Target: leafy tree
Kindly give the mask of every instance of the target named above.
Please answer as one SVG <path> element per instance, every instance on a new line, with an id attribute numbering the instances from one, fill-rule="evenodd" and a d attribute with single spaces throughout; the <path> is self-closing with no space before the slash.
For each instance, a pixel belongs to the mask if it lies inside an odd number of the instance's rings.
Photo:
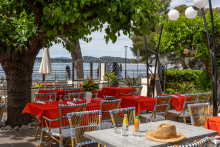
<path id="1" fill-rule="evenodd" d="M 107 44 L 110 39 L 115 43 L 122 29 L 124 35 L 129 34 L 130 37 L 132 31 L 137 35 L 141 32 L 145 34 L 150 31 L 146 26 L 153 23 L 158 20 L 155 14 L 159 9 L 158 0 L 115 0 L 111 1 L 103 0 L 83 0 L 79 1 L 75 0 L 28 0 L 15 0 L 11 1 L 7 0 L 0 0 L 0 62 L 4 71 L 5 71 L 8 87 L 8 107 L 7 120 L 9 125 L 13 126 L 27 124 L 32 120 L 29 114 L 22 115 L 22 111 L 26 104 L 31 101 L 31 92 L 32 76 L 34 61 L 39 51 L 45 46 L 52 47 L 52 42 L 61 43 L 58 37 L 66 41 L 62 42 L 63 45 L 67 50 L 72 51 L 77 43 L 77 40 L 82 39 L 88 43 L 92 38 L 85 37 L 95 31 L 99 31 L 103 29 L 103 23 L 109 23 L 105 31 L 106 35 L 104 36 Z M 131 26 L 131 20 L 135 26 L 139 26 L 139 28 L 135 28 Z"/>

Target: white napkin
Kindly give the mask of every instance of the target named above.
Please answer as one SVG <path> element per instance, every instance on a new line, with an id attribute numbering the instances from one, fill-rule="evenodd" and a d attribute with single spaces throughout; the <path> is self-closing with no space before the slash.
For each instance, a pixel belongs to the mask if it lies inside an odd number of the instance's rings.
<path id="1" fill-rule="evenodd" d="M 75 105 L 75 104 L 69 101 L 66 103 L 70 105 Z"/>
<path id="2" fill-rule="evenodd" d="M 78 99 L 79 102 L 83 100 L 79 99 Z"/>
<path id="3" fill-rule="evenodd" d="M 38 101 L 35 103 L 42 104 L 46 104 L 46 103 L 42 101 Z"/>

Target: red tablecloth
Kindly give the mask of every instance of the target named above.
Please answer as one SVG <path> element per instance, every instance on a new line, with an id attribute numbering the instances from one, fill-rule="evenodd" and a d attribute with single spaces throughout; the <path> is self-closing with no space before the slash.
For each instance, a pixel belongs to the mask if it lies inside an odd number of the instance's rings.
<path id="1" fill-rule="evenodd" d="M 105 87 L 100 91 L 98 96 L 102 98 L 104 98 L 104 96 L 102 95 L 115 96 L 117 99 L 121 97 L 119 94 L 120 93 L 129 94 L 131 92 L 131 88 L 127 87 Z"/>
<path id="2" fill-rule="evenodd" d="M 123 108 L 130 107 L 134 107 L 136 108 L 137 116 L 141 111 L 146 110 L 153 110 L 154 108 L 155 102 L 155 98 L 142 96 L 139 96 L 139 98 L 134 98 L 134 96 L 124 96 L 120 98 L 122 99 L 121 103 L 121 107 Z"/>
<path id="3" fill-rule="evenodd" d="M 218 131 L 218 135 L 220 136 L 220 117 L 218 116 L 213 116 L 209 118 L 208 118 L 204 127 L 204 128 L 216 131 Z"/>
<path id="4" fill-rule="evenodd" d="M 25 107 L 22 113 L 22 114 L 26 113 L 30 113 L 36 116 L 41 120 L 42 116 L 44 116 L 51 119 L 55 119 L 59 117 L 58 105 L 59 103 L 58 101 L 54 101 L 53 104 L 47 104 L 49 103 L 43 104 L 38 105 L 33 103 L 28 103 Z M 88 103 L 87 108 L 86 106 L 86 111 L 95 110 L 100 110 L 100 98 L 96 103 L 92 98 L 91 103 Z M 52 122 L 51 125 L 51 127 L 57 127 L 59 126 L 59 122 Z M 84 103 L 85 103 L 85 100 L 80 101 L 82 102 L 77 103 L 75 104 Z M 67 104 L 68 99 L 67 101 L 63 101 L 63 104 Z"/>

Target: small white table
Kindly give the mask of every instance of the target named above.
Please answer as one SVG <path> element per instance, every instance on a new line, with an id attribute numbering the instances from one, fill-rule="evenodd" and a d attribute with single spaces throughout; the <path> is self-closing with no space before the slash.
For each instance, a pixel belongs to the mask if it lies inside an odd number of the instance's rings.
<path id="1" fill-rule="evenodd" d="M 108 147 L 165 147 L 171 145 L 176 145 L 187 144 L 187 142 L 193 142 L 194 140 L 204 138 L 204 137 L 218 135 L 218 132 L 216 131 L 206 129 L 189 125 L 188 125 L 181 123 L 167 120 L 163 120 L 165 121 L 152 122 L 151 126 L 153 130 L 160 124 L 163 123 L 168 123 L 173 124 L 176 126 L 177 132 L 183 133 L 186 137 L 184 139 L 178 142 L 172 143 L 165 143 L 152 141 L 148 139 L 145 138 L 145 134 L 146 132 L 147 126 L 145 123 L 140 125 L 140 130 L 141 132 L 140 137 L 131 136 L 125 137 L 120 134 L 116 134 L 114 133 L 114 129 L 109 129 L 97 131 L 85 132 L 84 135 L 86 137 L 96 141 L 99 143 Z M 133 132 L 134 126 L 129 126 L 129 132 Z"/>

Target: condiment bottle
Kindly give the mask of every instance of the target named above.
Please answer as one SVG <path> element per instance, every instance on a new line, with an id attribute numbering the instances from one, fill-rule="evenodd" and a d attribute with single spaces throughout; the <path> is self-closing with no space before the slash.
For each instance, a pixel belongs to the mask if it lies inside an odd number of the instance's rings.
<path id="1" fill-rule="evenodd" d="M 122 136 L 128 136 L 128 121 L 127 114 L 124 114 L 124 116 L 122 128 Z"/>
<path id="2" fill-rule="evenodd" d="M 139 136 L 140 132 L 139 128 L 140 122 L 139 116 L 136 116 L 134 121 L 135 127 L 135 136 Z"/>

